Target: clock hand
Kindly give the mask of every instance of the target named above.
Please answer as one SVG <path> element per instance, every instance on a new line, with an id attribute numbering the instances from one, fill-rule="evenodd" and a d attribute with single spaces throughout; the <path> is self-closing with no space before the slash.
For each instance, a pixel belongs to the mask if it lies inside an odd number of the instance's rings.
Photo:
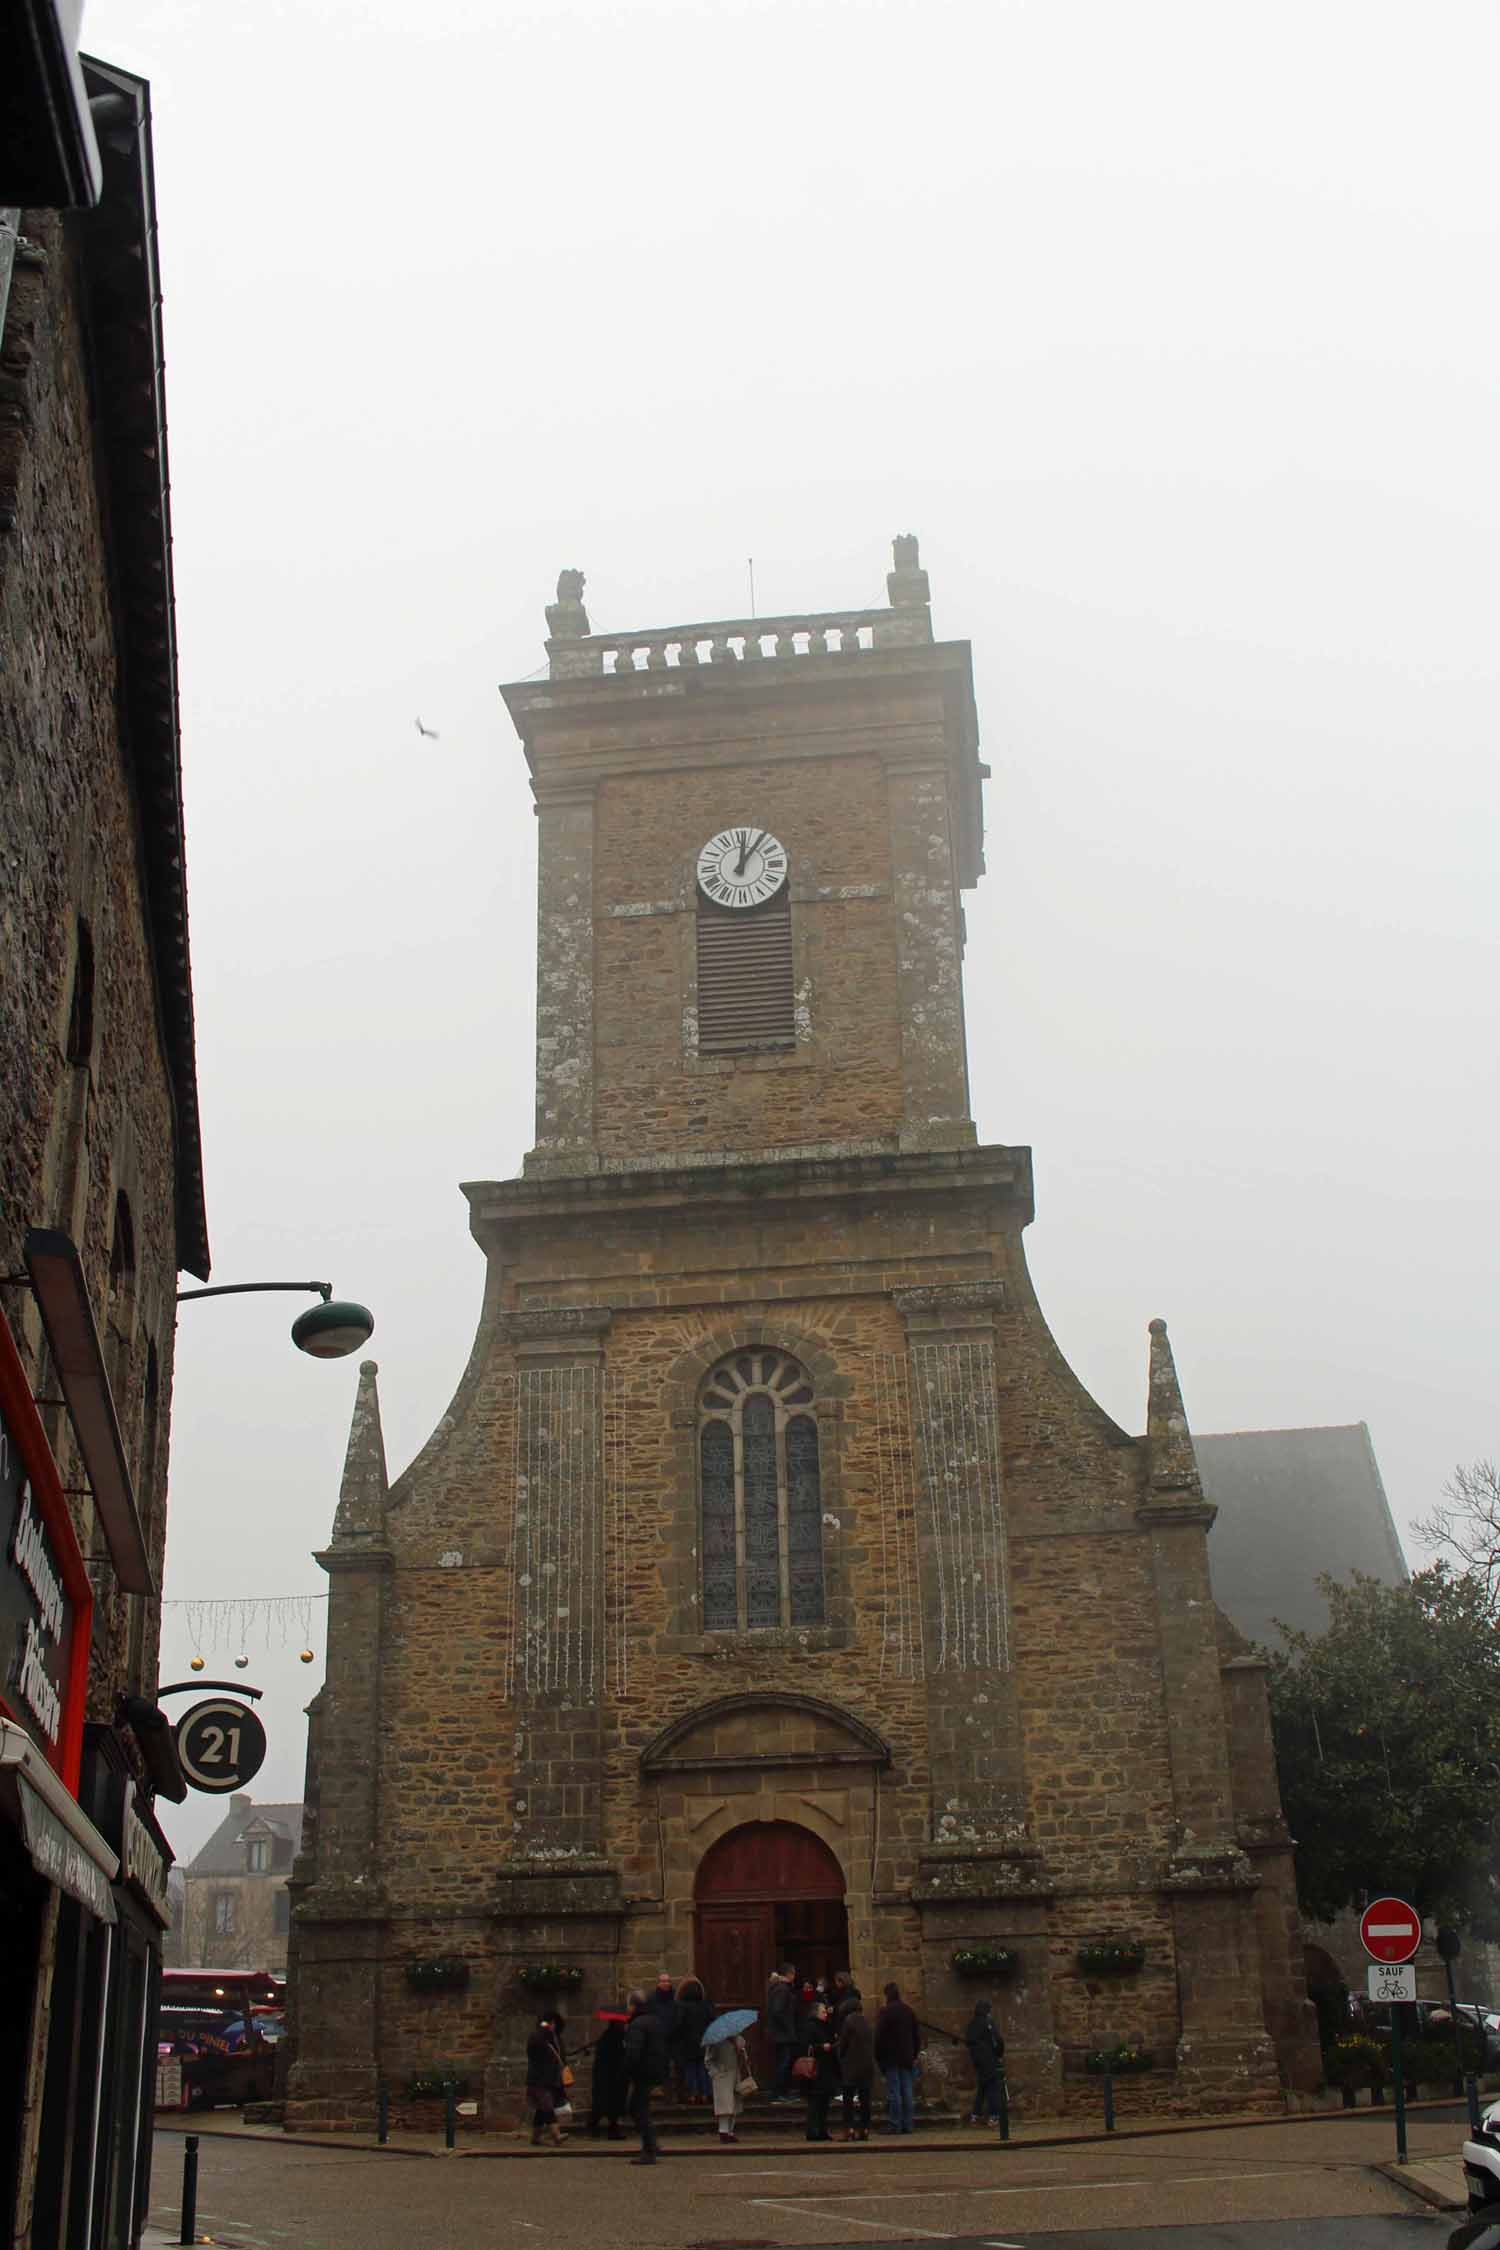
<path id="1" fill-rule="evenodd" d="M 757 847 L 762 840 L 766 832 L 762 831 L 751 841 L 743 844 L 735 872 L 737 877 L 743 875 L 748 858 L 753 850 Z"/>

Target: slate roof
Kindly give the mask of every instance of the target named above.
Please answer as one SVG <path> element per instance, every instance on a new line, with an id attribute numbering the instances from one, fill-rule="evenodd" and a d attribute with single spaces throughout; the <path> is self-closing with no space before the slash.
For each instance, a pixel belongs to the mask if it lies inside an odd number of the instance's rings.
<path id="1" fill-rule="evenodd" d="M 305 1807 L 300 1803 L 252 1803 L 247 1809 L 231 1810 L 185 1870 L 186 1875 L 239 1875 L 246 1873 L 245 1854 L 240 1839 L 248 1829 L 263 1822 L 278 1836 L 289 1838 L 294 1852 L 299 1848 Z"/>
<path id="2" fill-rule="evenodd" d="M 1322 1572 L 1344 1580 L 1355 1570 L 1393 1584 L 1410 1574 L 1389 1508 L 1366 1424 L 1350 1426 L 1195 1435 L 1194 1444 L 1204 1491 L 1220 1512 L 1209 1536 L 1209 1562 L 1216 1601 L 1250 1641 L 1277 1649 L 1283 1644 L 1276 1621 L 1313 1633 L 1324 1630 L 1328 1610 L 1315 1582 Z"/>

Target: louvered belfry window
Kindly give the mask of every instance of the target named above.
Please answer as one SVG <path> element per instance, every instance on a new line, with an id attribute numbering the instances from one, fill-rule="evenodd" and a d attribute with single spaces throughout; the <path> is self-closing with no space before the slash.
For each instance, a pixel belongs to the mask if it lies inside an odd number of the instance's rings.
<path id="1" fill-rule="evenodd" d="M 699 1435 L 703 1620 L 706 1631 L 752 1631 L 823 1623 L 825 1615 L 819 1446 L 811 1385 L 801 1364 L 779 1349 L 754 1349 L 736 1353 L 716 1367 L 702 1394 Z"/>
<path id="2" fill-rule="evenodd" d="M 697 1000 L 699 1053 L 712 1054 L 791 1048 L 795 1042 L 795 1027 L 790 898 L 786 885 L 777 896 L 760 907 L 735 910 L 717 906 L 699 896 L 697 923 Z"/>

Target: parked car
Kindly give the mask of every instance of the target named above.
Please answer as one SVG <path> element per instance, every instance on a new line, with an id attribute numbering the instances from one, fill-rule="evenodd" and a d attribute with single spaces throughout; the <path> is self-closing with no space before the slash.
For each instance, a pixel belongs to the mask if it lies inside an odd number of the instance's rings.
<path id="1" fill-rule="evenodd" d="M 1492 2212 L 1500 2224 L 1500 2103 L 1492 2103 L 1483 2110 L 1479 2129 L 1463 2142 L 1462 2159 L 1470 2212 L 1476 2216 Z"/>
<path id="2" fill-rule="evenodd" d="M 1500 2013 L 1479 2003 L 1458 2002 L 1456 2011 L 1466 2024 L 1480 2030 L 1485 2040 L 1485 2069 L 1500 2069 Z"/>

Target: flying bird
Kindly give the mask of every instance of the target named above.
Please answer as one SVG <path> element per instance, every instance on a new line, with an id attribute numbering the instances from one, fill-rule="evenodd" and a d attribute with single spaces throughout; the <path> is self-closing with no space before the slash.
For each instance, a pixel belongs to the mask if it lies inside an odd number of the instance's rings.
<path id="1" fill-rule="evenodd" d="M 422 736 L 428 739 L 437 740 L 441 738 L 437 730 L 427 728 L 419 717 L 415 721 L 416 731 Z"/>

